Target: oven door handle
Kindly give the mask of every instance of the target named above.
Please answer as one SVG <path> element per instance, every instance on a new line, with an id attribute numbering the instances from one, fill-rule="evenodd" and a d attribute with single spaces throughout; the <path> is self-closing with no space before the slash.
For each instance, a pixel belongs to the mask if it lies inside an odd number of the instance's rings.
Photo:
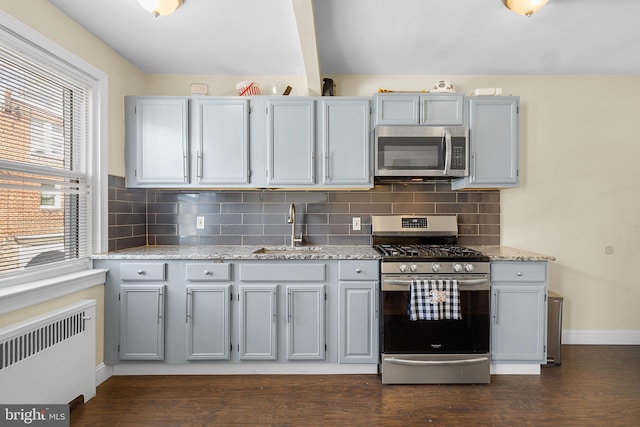
<path id="1" fill-rule="evenodd" d="M 466 279 L 458 280 L 456 278 L 458 285 L 480 285 L 489 283 L 489 279 Z M 383 284 L 396 285 L 409 286 L 413 280 L 401 280 L 387 279 L 383 279 Z M 455 280 L 448 278 L 442 278 L 442 280 Z"/>
<path id="2" fill-rule="evenodd" d="M 441 360 L 437 361 L 433 360 L 422 360 L 400 359 L 391 357 L 389 358 L 385 358 L 384 361 L 393 364 L 401 365 L 422 366 L 448 366 L 463 365 L 483 363 L 489 361 L 488 357 L 484 357 L 469 359 L 445 360 Z"/>

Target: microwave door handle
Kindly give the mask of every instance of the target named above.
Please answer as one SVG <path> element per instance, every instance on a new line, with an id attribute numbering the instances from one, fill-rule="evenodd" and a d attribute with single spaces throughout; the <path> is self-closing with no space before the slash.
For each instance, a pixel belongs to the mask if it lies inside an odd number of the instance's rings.
<path id="1" fill-rule="evenodd" d="M 445 154 L 444 169 L 443 175 L 446 176 L 449 174 L 450 170 L 452 151 L 451 134 L 450 129 L 446 128 L 444 131 L 445 150 Z"/>

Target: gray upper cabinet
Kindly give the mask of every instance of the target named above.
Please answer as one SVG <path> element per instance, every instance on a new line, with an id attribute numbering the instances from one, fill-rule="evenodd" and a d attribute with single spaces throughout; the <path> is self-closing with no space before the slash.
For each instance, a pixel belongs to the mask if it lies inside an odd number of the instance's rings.
<path id="1" fill-rule="evenodd" d="M 506 188 L 518 186 L 518 169 L 519 97 L 472 97 L 468 99 L 469 117 L 470 159 L 470 176 L 452 181 L 452 190 L 471 188 Z"/>
<path id="2" fill-rule="evenodd" d="M 126 146 L 125 167 L 128 187 L 156 188 L 304 188 L 308 189 L 329 188 L 373 188 L 371 164 L 371 97 L 125 97 Z M 251 114 L 252 109 L 263 114 Z"/>
<path id="3" fill-rule="evenodd" d="M 547 262 L 498 261 L 491 264 L 492 300 L 491 308 L 492 312 L 492 341 L 491 350 L 492 360 L 497 362 L 530 363 L 541 364 L 546 363 L 546 339 L 547 291 Z"/>
<path id="4" fill-rule="evenodd" d="M 308 98 L 289 98 L 284 97 L 277 99 L 268 99 L 267 107 L 267 185 L 272 186 L 308 186 L 315 183 L 315 170 L 314 166 L 315 154 L 315 127 L 316 123 L 315 112 L 315 100 Z"/>
<path id="5" fill-rule="evenodd" d="M 464 95 L 460 93 L 440 93 L 418 94 L 385 93 L 375 95 L 376 126 L 410 125 L 439 126 L 459 126 L 464 124 Z"/>
<path id="6" fill-rule="evenodd" d="M 368 188 L 372 187 L 371 153 L 370 98 L 330 98 L 322 98 L 321 104 L 320 137 L 322 148 L 322 184 L 331 187 L 341 186 L 364 187 Z"/>
<path id="7" fill-rule="evenodd" d="M 246 186 L 250 183 L 249 144 L 249 99 L 210 98 L 194 98 L 192 135 L 193 141 L 191 153 L 192 165 L 191 182 L 197 186 L 221 187 L 228 186 L 239 187 Z"/>
<path id="8" fill-rule="evenodd" d="M 183 97 L 125 97 L 126 150 L 125 163 L 127 183 L 129 187 L 183 186 L 188 182 L 189 172 L 188 99 Z"/>

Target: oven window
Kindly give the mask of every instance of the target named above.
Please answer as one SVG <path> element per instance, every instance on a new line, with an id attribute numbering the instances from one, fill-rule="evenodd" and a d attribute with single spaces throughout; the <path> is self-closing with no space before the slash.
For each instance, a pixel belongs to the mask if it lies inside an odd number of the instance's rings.
<path id="1" fill-rule="evenodd" d="M 382 332 L 383 353 L 488 353 L 490 337 L 490 290 L 482 290 L 466 291 L 460 290 L 460 298 L 461 320 L 426 320 L 410 321 L 407 312 L 407 308 L 409 297 L 409 291 L 382 291 L 382 303 L 383 319 Z"/>
<path id="2" fill-rule="evenodd" d="M 444 169 L 444 156 L 443 141 L 441 137 L 379 137 L 378 142 L 378 169 L 387 169 L 392 170 L 396 169 L 407 170 L 440 170 Z"/>

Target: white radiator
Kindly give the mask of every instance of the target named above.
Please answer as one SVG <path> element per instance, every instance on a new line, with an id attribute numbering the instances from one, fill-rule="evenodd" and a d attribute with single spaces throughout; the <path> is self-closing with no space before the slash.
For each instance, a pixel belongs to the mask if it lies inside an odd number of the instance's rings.
<path id="1" fill-rule="evenodd" d="M 96 345 L 95 326 L 95 299 L 83 301 L 26 321 L 0 329 L 0 401 L 4 404 L 66 404 L 83 395 L 85 402 L 95 396 L 96 391 L 95 378 L 95 349 Z"/>

